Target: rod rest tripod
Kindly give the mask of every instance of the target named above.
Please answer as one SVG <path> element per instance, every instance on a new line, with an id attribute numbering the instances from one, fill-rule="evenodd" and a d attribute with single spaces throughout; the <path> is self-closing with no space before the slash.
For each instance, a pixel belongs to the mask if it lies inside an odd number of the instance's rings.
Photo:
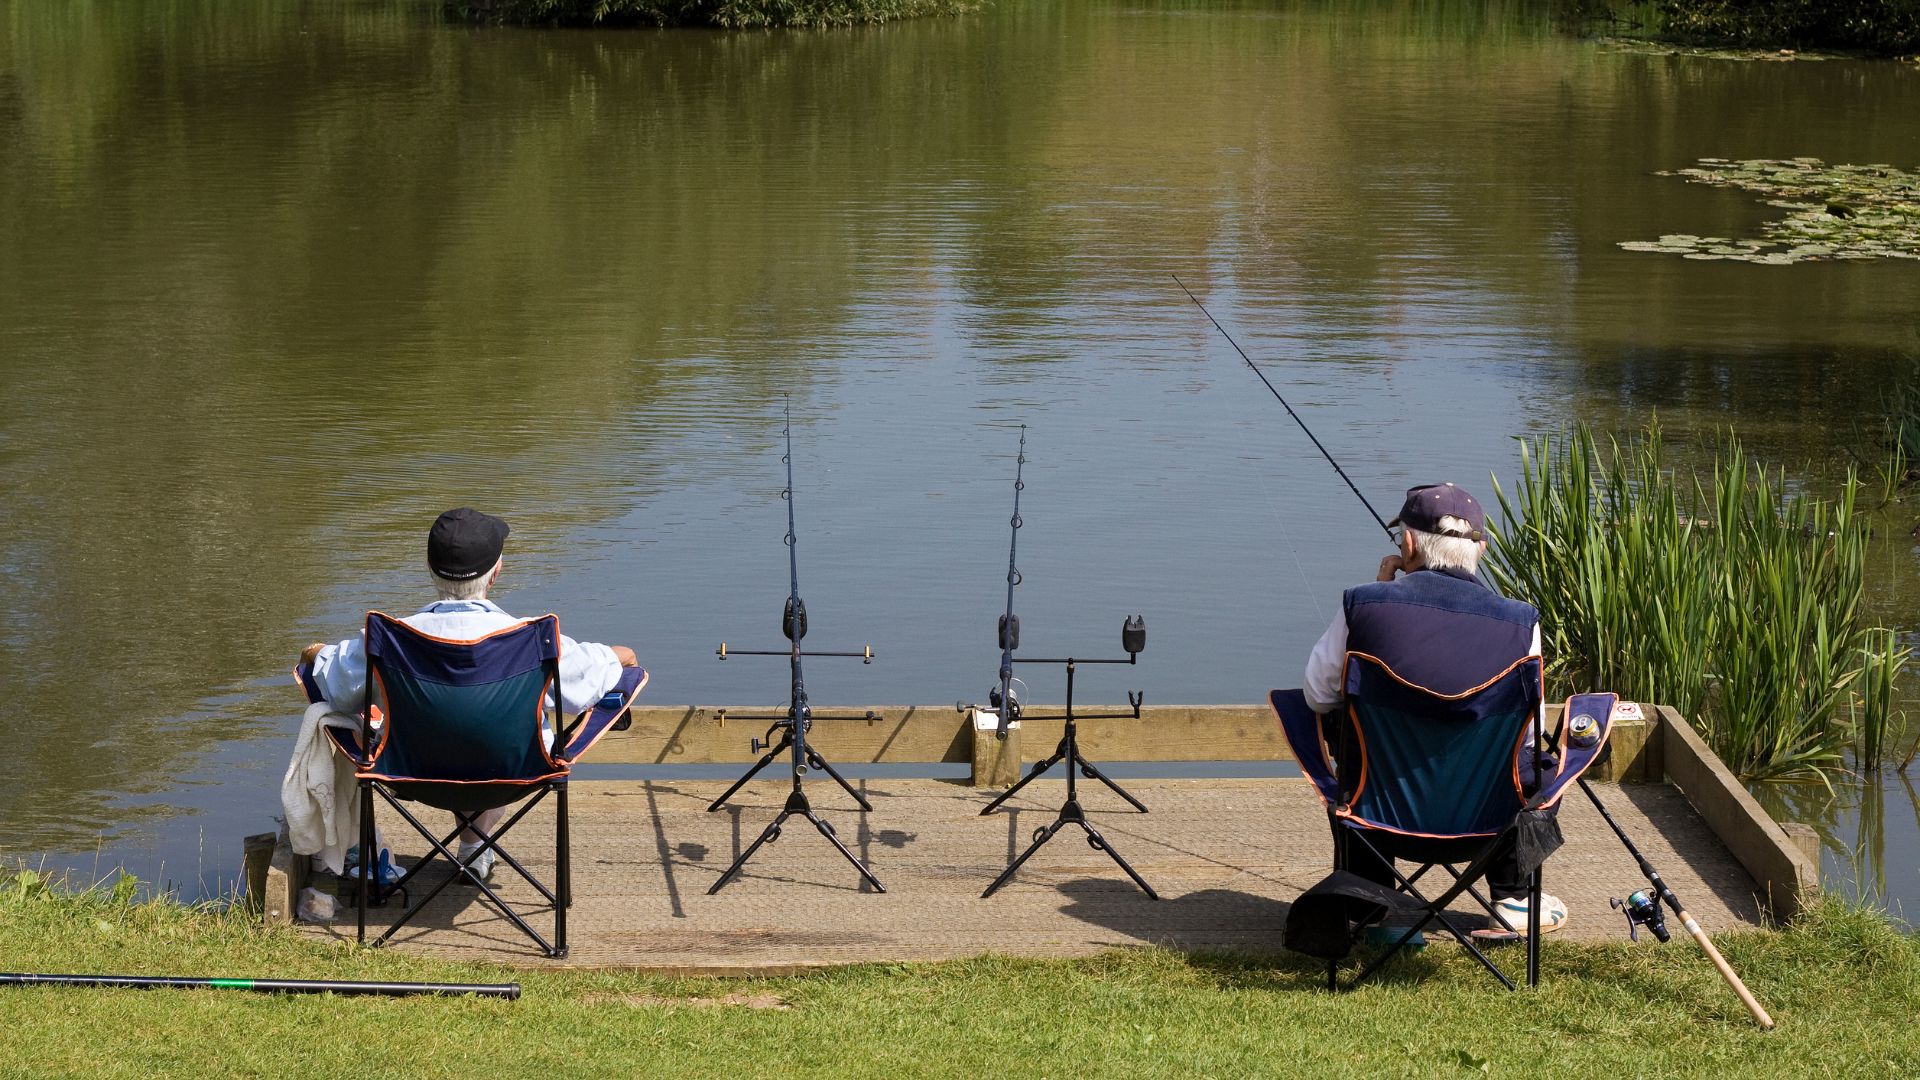
<path id="1" fill-rule="evenodd" d="M 716 719 L 723 723 L 728 718 L 753 721 L 768 720 L 773 721 L 761 737 L 749 739 L 751 752 L 767 751 L 757 761 L 707 808 L 709 812 L 717 812 L 747 783 L 793 745 L 795 738 L 792 711 L 776 714 L 730 714 L 722 708 L 716 711 Z M 856 803 L 862 810 L 871 812 L 874 807 L 808 742 L 805 749 L 805 760 L 801 770 L 816 769 L 829 775 Z M 864 720 L 869 722 L 882 719 L 881 715 L 868 709 L 863 715 L 825 716 L 813 713 L 810 720 Z"/>
<path id="2" fill-rule="evenodd" d="M 1076 776 L 1099 780 L 1143 814 L 1149 808 L 1110 779 L 1077 750 L 1077 721 L 1081 719 L 1139 719 L 1145 693 L 1128 691 L 1129 712 L 1081 714 L 1074 710 L 1074 686 L 1077 667 L 1082 664 L 1134 664 L 1145 643 L 1144 621 L 1136 615 L 1123 623 L 1123 646 L 1128 654 L 1126 659 L 1011 658 L 1012 663 L 1065 665 L 1067 681 L 1065 712 L 1057 715 L 1025 715 L 1009 682 L 1004 693 L 997 691 L 989 696 L 1001 710 L 1002 727 L 1022 719 L 1064 720 L 1064 734 L 1053 755 L 1036 763 L 1028 774 L 982 809 L 981 815 L 990 815 L 1015 794 L 1057 764 L 1066 762 L 1067 795 L 1053 823 L 1035 828 L 1031 844 L 982 892 L 985 899 L 1005 885 L 1028 859 L 1070 823 L 1084 830 L 1089 846 L 1108 855 L 1151 899 L 1160 899 L 1148 882 L 1119 854 L 1089 820 L 1077 797 Z M 1006 652 L 1017 646 L 1017 622 L 1013 623 L 1013 643 Z"/>
<path id="3" fill-rule="evenodd" d="M 750 718 L 774 721 L 766 733 L 769 743 L 775 730 L 781 731 L 780 741 L 708 809 L 717 811 L 731 795 L 782 752 L 790 754 L 791 788 L 783 809 L 750 846 L 744 850 L 708 889 L 709 896 L 737 878 L 745 864 L 761 847 L 779 838 L 786 819 L 797 814 L 806 818 L 878 893 L 886 891 L 872 871 L 838 838 L 832 825 L 814 813 L 803 787 L 804 776 L 811 767 L 828 773 L 867 811 L 872 807 L 806 742 L 813 718 L 803 678 L 802 663 L 805 656 L 859 657 L 867 665 L 874 659 L 870 644 L 857 651 L 808 652 L 800 645 L 807 631 L 807 614 L 797 583 L 797 530 L 795 526 L 790 405 L 784 435 L 787 450 L 783 458 L 787 482 L 781 496 L 787 504 L 789 523 L 783 541 L 789 553 L 790 593 L 784 604 L 780 627 L 790 646 L 781 650 L 738 650 L 730 655 L 786 656 L 790 661 L 791 687 L 790 704 L 783 714 L 753 714 Z M 731 654 L 724 641 L 716 651 L 722 662 Z M 763 744 L 759 738 L 749 742 L 756 752 Z"/>

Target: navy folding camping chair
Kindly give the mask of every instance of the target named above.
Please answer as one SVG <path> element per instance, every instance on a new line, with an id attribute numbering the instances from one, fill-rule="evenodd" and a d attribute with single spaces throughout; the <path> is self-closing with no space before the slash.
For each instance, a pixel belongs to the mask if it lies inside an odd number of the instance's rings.
<path id="1" fill-rule="evenodd" d="M 1599 756 L 1605 746 L 1615 694 L 1582 694 L 1570 699 L 1563 722 L 1549 740 L 1533 737 L 1542 693 L 1541 659 L 1525 657 L 1486 683 L 1460 694 L 1445 695 L 1403 680 L 1376 657 L 1350 651 L 1345 668 L 1346 713 L 1314 714 L 1299 690 L 1274 690 L 1270 698 L 1296 759 L 1327 809 L 1336 836 L 1334 873 L 1297 899 L 1288 915 L 1286 946 L 1328 960 L 1328 988 L 1338 988 L 1337 965 L 1350 951 L 1358 933 L 1390 912 L 1418 913 L 1419 919 L 1347 986 L 1364 982 L 1427 927 L 1437 922 L 1510 990 L 1516 984 L 1487 957 L 1446 908 L 1466 894 L 1491 914 L 1494 904 L 1475 887 L 1496 860 L 1513 851 L 1529 887 L 1529 924 L 1525 934 L 1527 983 L 1538 984 L 1541 863 L 1562 841 L 1550 808 Z M 1346 869 L 1353 844 L 1363 845 L 1391 868 L 1397 885 L 1389 889 Z M 1453 880 L 1430 899 L 1417 884 L 1434 865 L 1443 867 Z M 1568 734 L 1570 717 L 1590 717 L 1596 733 L 1573 743 Z M 1402 874 L 1392 861 L 1396 857 L 1419 864 L 1412 874 Z"/>
<path id="2" fill-rule="evenodd" d="M 643 668 L 623 668 L 618 706 L 603 702 L 568 725 L 556 706 L 551 746 L 542 724 L 550 695 L 558 701 L 560 642 L 558 616 L 549 614 L 471 641 L 430 637 L 385 614 L 370 611 L 364 628 L 369 674 L 358 729 L 327 728 L 337 750 L 355 764 L 360 789 L 359 942 L 365 943 L 367 905 L 381 903 L 407 886 L 438 858 L 445 858 L 455 870 L 404 911 L 373 944 L 383 944 L 452 882 L 466 879 L 552 959 L 567 955 L 566 914 L 571 901 L 567 788 L 571 765 L 623 717 L 648 678 Z M 376 793 L 429 842 L 431 851 L 390 886 L 375 881 L 374 801 Z M 551 792 L 556 814 L 554 888 L 541 882 L 501 846 L 499 840 Z M 554 938 L 549 943 L 468 867 L 487 850 L 531 884 L 554 909 Z M 453 812 L 456 827 L 439 837 L 404 805 L 407 801 Z M 479 813 L 523 803 L 491 834 L 473 826 Z M 463 830 L 481 836 L 481 846 L 463 862 L 449 846 Z M 300 679 L 312 698 L 318 692 L 303 668 Z"/>

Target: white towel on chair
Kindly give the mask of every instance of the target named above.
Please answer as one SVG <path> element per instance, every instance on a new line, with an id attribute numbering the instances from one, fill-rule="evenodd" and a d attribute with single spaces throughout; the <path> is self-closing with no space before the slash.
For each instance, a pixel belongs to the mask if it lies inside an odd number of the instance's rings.
<path id="1" fill-rule="evenodd" d="M 280 792 L 292 851 L 298 855 L 317 855 L 329 873 L 342 873 L 346 849 L 359 843 L 359 802 L 353 763 L 336 751 L 330 739 L 322 732 L 324 727 L 344 727 L 358 732 L 359 718 L 333 710 L 325 700 L 309 706 L 303 716 Z"/>

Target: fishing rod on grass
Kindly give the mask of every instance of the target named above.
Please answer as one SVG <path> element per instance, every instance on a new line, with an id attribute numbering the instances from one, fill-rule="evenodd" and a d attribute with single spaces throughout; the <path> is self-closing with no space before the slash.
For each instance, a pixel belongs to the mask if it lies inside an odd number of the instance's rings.
<path id="1" fill-rule="evenodd" d="M 521 995 L 518 983 L 498 984 L 411 983 L 355 981 L 222 978 L 112 975 L 0 973 L 0 986 L 10 985 L 29 986 L 42 985 L 150 989 L 232 989 L 258 992 L 299 994 L 322 993 L 369 996 L 468 995 L 515 1000 Z"/>
<path id="2" fill-rule="evenodd" d="M 1664 901 L 1705 953 L 1763 1030 L 1773 1028 L 1773 1020 L 1718 951 L 1706 933 L 1688 913 L 1652 865 L 1615 820 L 1584 775 L 1576 781 L 1636 862 L 1655 893 L 1656 901 L 1636 892 L 1626 902 L 1614 901 L 1615 906 L 1625 910 L 1631 929 L 1635 924 L 1646 925 L 1663 944 L 1671 938 L 1657 905 Z M 1274 395 L 1390 538 L 1399 539 L 1337 462 L 1227 330 L 1175 274 L 1172 278 Z"/>
<path id="3" fill-rule="evenodd" d="M 861 716 L 833 717 L 814 714 L 803 683 L 802 656 L 857 657 L 869 665 L 874 655 L 870 644 L 856 651 L 804 651 L 801 642 L 807 631 L 807 613 L 797 585 L 797 530 L 795 525 L 790 400 L 785 411 L 785 446 L 786 486 L 781 495 L 787 504 L 789 523 L 784 539 L 790 562 L 790 594 L 785 603 L 781 624 L 790 647 L 777 650 L 731 650 L 723 641 L 716 653 L 721 660 L 740 655 L 788 656 L 791 669 L 791 693 L 789 709 L 779 714 L 734 714 L 737 719 L 772 720 L 766 744 L 756 738 L 749 743 L 756 752 L 772 742 L 773 732 L 780 731 L 779 741 L 743 776 L 707 809 L 717 811 L 735 792 L 784 750 L 790 750 L 792 785 L 785 807 L 750 846 L 724 871 L 707 892 L 712 895 L 731 882 L 758 849 L 780 837 L 782 825 L 795 814 L 805 817 L 852 865 L 876 892 L 886 891 L 874 874 L 837 836 L 832 825 L 814 812 L 803 788 L 803 778 L 810 768 L 817 768 L 831 776 L 865 811 L 873 808 L 807 741 L 814 719 L 876 719 L 872 710 Z"/>
<path id="4" fill-rule="evenodd" d="M 1659 900 L 1665 902 L 1679 920 L 1681 925 L 1698 944 L 1759 1025 L 1768 1031 L 1774 1027 L 1774 1021 L 1730 966 L 1698 923 L 1684 908 L 1675 894 L 1606 808 L 1583 776 L 1578 782 L 1603 818 L 1637 863 Z M 1659 942 L 1666 943 L 1670 937 L 1657 903 L 1643 893 L 1635 892 L 1625 901 L 1611 900 L 1609 904 L 1626 911 L 1631 935 L 1634 924 L 1646 925 Z"/>

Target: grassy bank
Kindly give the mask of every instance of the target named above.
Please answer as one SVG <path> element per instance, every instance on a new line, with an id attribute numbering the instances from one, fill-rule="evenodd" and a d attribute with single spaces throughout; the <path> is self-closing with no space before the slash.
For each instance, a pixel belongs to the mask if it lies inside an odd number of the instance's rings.
<path id="1" fill-rule="evenodd" d="M 817 27 L 871 24 L 937 15 L 951 15 L 980 9 L 984 0 L 448 0 L 447 10 L 452 17 L 468 21 L 504 24 L 582 26 L 707 26 L 729 28 L 786 27 Z"/>
<path id="2" fill-rule="evenodd" d="M 1549 943 L 1539 992 L 1505 993 L 1448 947 L 1429 947 L 1383 985 L 1336 997 L 1319 989 L 1320 970 L 1296 958 L 1195 957 L 1155 950 L 1117 952 L 1087 961 L 980 960 L 840 969 L 809 977 L 759 980 L 676 980 L 625 973 L 515 972 L 321 944 L 232 915 L 133 902 L 104 891 L 80 896 L 0 884 L 0 953 L 13 970 L 522 982 L 520 1001 L 282 997 L 220 991 L 0 990 L 0 1071 L 11 1074 L 100 1076 L 278 1074 L 394 1076 L 635 1073 L 678 1076 L 1168 1076 L 1521 1074 L 1607 1078 L 1650 1075 L 1908 1076 L 1920 1071 L 1920 1046 L 1908 1036 L 1920 999 L 1920 950 L 1876 915 L 1829 902 L 1788 932 L 1729 935 L 1722 948 L 1780 1022 L 1774 1033 L 1758 1032 L 1692 945 Z"/>

